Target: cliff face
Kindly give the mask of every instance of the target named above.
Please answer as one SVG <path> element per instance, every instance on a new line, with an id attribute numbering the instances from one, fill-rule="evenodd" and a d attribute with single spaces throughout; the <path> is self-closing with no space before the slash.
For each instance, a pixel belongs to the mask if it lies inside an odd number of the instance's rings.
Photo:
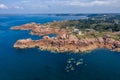
<path id="1" fill-rule="evenodd" d="M 56 28 L 52 28 L 38 25 L 34 23 L 30 24 L 23 25 L 19 27 L 13 27 L 12 30 L 31 30 L 31 34 L 38 35 L 44 35 L 44 36 L 42 39 L 38 40 L 27 39 L 19 40 L 14 44 L 14 48 L 18 48 L 22 49 L 27 48 L 32 48 L 37 47 L 43 50 L 47 50 L 61 52 L 70 52 L 68 51 L 77 52 L 83 52 L 93 50 L 97 48 L 107 48 L 113 50 L 120 51 L 120 42 L 119 40 L 115 40 L 109 37 L 102 37 L 92 38 L 88 38 L 78 39 L 75 35 L 71 34 L 69 30 L 61 29 L 57 27 Z M 56 34 L 59 36 L 51 38 L 49 36 L 45 36 L 45 35 L 49 35 L 47 34 Z"/>

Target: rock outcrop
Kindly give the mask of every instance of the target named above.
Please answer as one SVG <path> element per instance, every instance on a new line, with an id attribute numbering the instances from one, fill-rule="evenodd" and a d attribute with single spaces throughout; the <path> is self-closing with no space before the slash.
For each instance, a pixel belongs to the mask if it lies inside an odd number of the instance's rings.
<path id="1" fill-rule="evenodd" d="M 59 34 L 57 35 L 65 34 L 69 33 L 69 31 L 62 29 L 61 29 L 58 27 L 55 28 L 47 27 L 43 25 L 39 25 L 35 23 L 31 23 L 29 24 L 24 24 L 26 25 L 12 27 L 11 30 L 31 30 L 30 34 L 31 33 L 33 35 L 41 35 L 39 36 L 43 35 L 42 36 L 50 34 Z"/>
<path id="2" fill-rule="evenodd" d="M 79 40 L 78 39 L 66 38 L 54 37 L 56 38 L 50 38 L 49 36 L 45 36 L 40 40 L 33 40 L 29 39 L 23 40 L 19 40 L 14 44 L 14 48 L 21 48 L 21 49 L 25 48 L 29 48 L 38 47 L 43 50 L 47 50 L 61 52 L 66 52 L 64 51 L 69 52 L 69 51 L 76 52 L 83 52 L 93 50 L 99 48 L 107 48 L 112 50 L 116 50 L 119 51 L 120 49 L 120 41 L 117 41 L 110 38 L 107 38 L 105 39 L 101 37 L 97 38 L 93 38 L 89 39 L 87 38 Z"/>

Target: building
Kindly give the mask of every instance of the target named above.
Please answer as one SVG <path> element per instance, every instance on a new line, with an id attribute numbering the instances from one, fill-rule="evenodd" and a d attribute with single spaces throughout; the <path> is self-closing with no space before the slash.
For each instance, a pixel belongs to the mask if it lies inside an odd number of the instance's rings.
<path id="1" fill-rule="evenodd" d="M 80 35 L 83 33 L 78 29 L 74 29 L 73 32 Z"/>

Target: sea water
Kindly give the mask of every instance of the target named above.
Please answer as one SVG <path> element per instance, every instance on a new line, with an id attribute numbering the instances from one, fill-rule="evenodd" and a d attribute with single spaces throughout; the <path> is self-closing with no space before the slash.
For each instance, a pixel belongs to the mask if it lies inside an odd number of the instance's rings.
<path id="1" fill-rule="evenodd" d="M 47 51 L 42 51 L 36 48 L 32 49 L 26 49 L 22 50 L 16 49 L 13 48 L 14 43 L 19 39 L 24 39 L 31 38 L 35 40 L 43 38 L 40 36 L 33 36 L 29 34 L 29 31 L 16 31 L 10 30 L 10 27 L 14 26 L 18 26 L 27 23 L 34 22 L 43 24 L 44 23 L 56 21 L 67 20 L 76 19 L 80 19 L 84 17 L 78 16 L 60 16 L 40 15 L 0 15 L 0 80 L 120 80 L 120 54 L 119 52 L 115 52 L 105 49 L 97 49 L 88 53 L 81 54 L 67 53 L 69 52 L 63 53 L 54 53 Z"/>

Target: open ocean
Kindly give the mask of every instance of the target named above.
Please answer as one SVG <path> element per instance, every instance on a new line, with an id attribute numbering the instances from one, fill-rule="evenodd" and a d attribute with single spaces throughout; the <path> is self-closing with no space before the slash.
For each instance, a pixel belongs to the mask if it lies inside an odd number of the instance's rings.
<path id="1" fill-rule="evenodd" d="M 43 24 L 44 23 L 56 21 L 67 20 L 78 19 L 85 18 L 81 16 L 60 16 L 40 15 L 0 15 L 0 80 L 120 80 L 120 54 L 119 52 L 115 52 L 105 49 L 99 49 L 92 51 L 89 53 L 82 54 L 66 53 L 58 54 L 60 53 L 54 53 L 47 51 L 42 51 L 38 49 L 34 48 L 35 49 L 26 49 L 22 50 L 16 49 L 13 48 L 14 43 L 19 39 L 22 39 L 31 38 L 35 40 L 41 38 L 41 36 L 33 36 L 29 34 L 29 31 L 14 31 L 10 30 L 10 27 L 20 25 L 27 23 L 34 22 Z"/>

